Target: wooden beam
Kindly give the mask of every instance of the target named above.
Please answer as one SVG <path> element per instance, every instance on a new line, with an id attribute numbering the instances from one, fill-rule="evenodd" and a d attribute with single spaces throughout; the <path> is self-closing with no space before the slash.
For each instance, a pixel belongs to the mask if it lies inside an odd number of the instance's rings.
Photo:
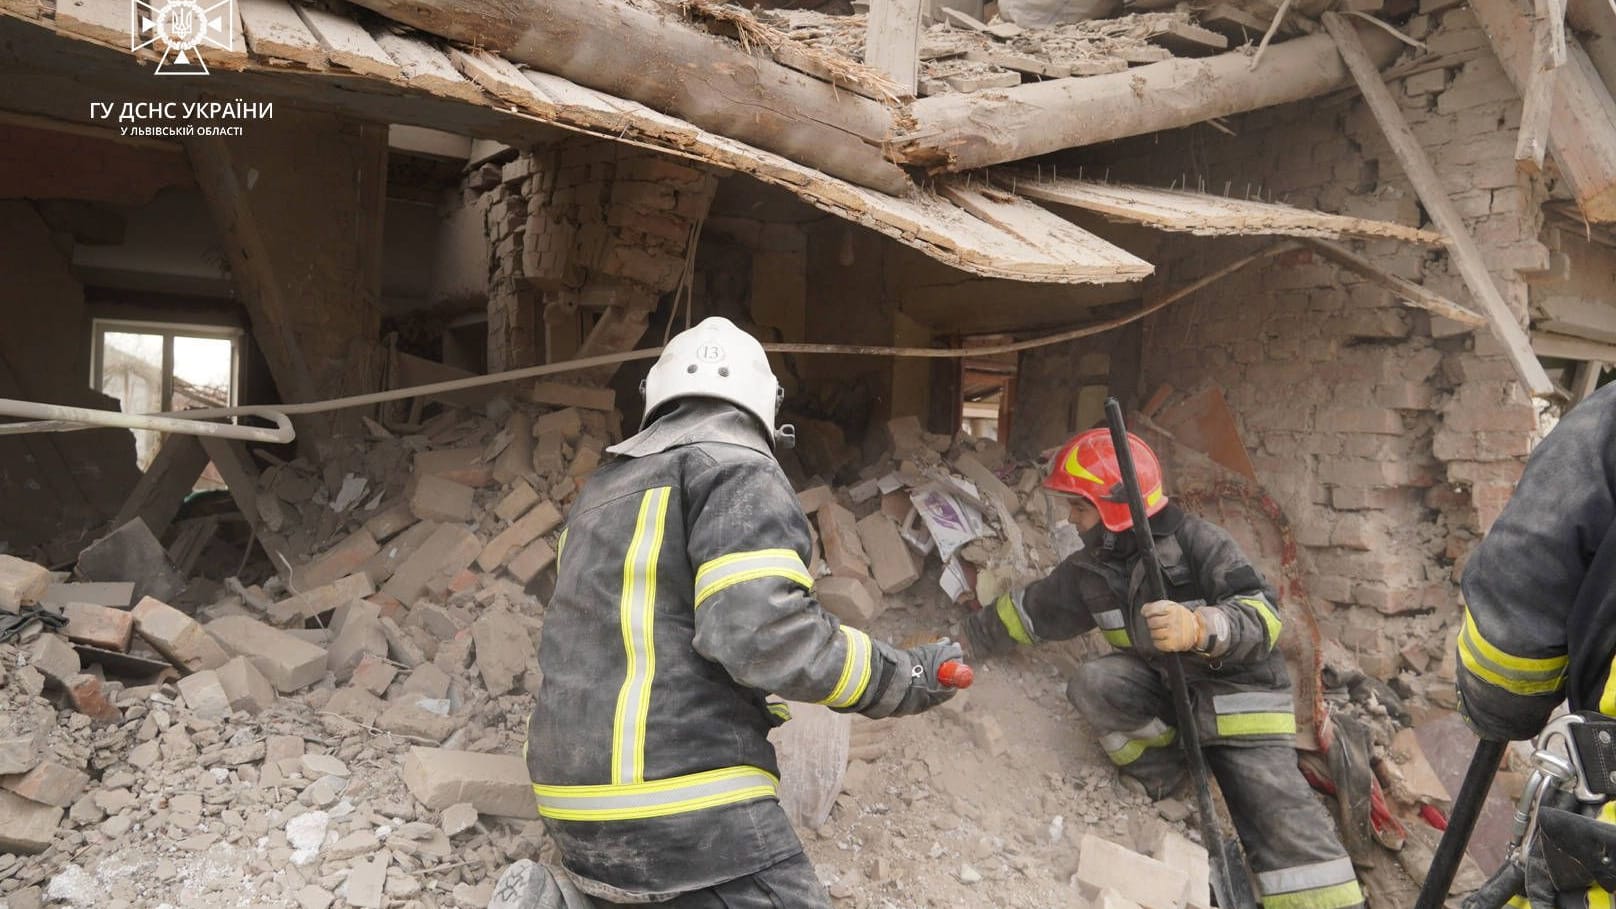
<path id="1" fill-rule="evenodd" d="M 1484 258 L 1420 144 L 1409 127 L 1354 26 L 1334 12 L 1324 14 L 1325 25 L 1393 151 L 1437 227 L 1446 235 L 1448 252 L 1474 298 L 1480 302 L 1495 335 L 1506 348 L 1523 387 L 1534 397 L 1551 397 L 1556 391 L 1533 352 L 1519 320 L 1510 310 L 1492 280 Z"/>
<path id="2" fill-rule="evenodd" d="M 926 4 L 925 0 L 872 0 L 868 15 L 863 62 L 886 73 L 910 96 L 915 95 L 918 85 L 919 52 L 922 12 Z"/>
<path id="3" fill-rule="evenodd" d="M 508 59 L 644 105 L 862 185 L 895 194 L 913 189 L 910 177 L 884 157 L 881 145 L 894 126 L 892 109 L 779 64 L 732 41 L 698 29 L 670 13 L 645 9 L 622 0 L 575 0 L 561 4 L 547 0 L 360 0 L 359 5 L 427 32 L 503 55 Z"/>
<path id="4" fill-rule="evenodd" d="M 1306 242 L 1326 257 L 1352 270 L 1372 282 L 1388 290 L 1409 305 L 1470 327 L 1480 327 L 1488 324 L 1487 318 L 1424 287 L 1384 271 L 1365 258 L 1335 244 L 1313 238 L 1306 238 Z"/>
<path id="5" fill-rule="evenodd" d="M 1064 249 L 1079 250 L 1099 268 L 1108 270 L 1117 278 L 1141 280 L 1155 271 L 1151 264 L 1016 194 L 979 183 L 973 186 L 955 178 L 938 186 L 941 194 L 974 216 L 1028 242 L 1049 243 Z"/>
<path id="6" fill-rule="evenodd" d="M 1556 89 L 1549 118 L 1548 149 L 1587 219 L 1594 222 L 1616 222 L 1616 101 L 1580 43 L 1569 35 L 1566 40 L 1566 62 L 1555 77 Z M 1473 0 L 1470 7 L 1485 31 L 1506 73 L 1518 90 L 1526 93 L 1532 66 L 1531 31 L 1523 27 L 1524 13 L 1515 0 Z"/>
<path id="7" fill-rule="evenodd" d="M 303 402 L 376 390 L 380 377 L 379 312 L 382 214 L 386 176 L 387 127 L 288 109 L 277 112 L 275 130 L 256 130 L 243 137 L 195 137 L 186 143 L 205 202 L 218 230 L 236 288 L 251 317 L 254 338 L 264 354 L 283 400 Z M 315 442 L 334 428 L 358 430 L 360 413 L 352 410 L 297 420 L 300 441 Z"/>
<path id="8" fill-rule="evenodd" d="M 1524 173 L 1536 174 L 1542 171 L 1548 147 L 1558 65 L 1554 61 L 1551 32 L 1547 20 L 1548 13 L 1546 0 L 1537 0 L 1538 16 L 1533 25 L 1533 46 L 1531 67 L 1523 97 L 1523 106 L 1515 155 L 1516 164 Z M 1564 51 L 1562 27 L 1561 33 L 1562 43 L 1560 50 Z"/>
<path id="9" fill-rule="evenodd" d="M 113 520 L 113 526 L 120 527 L 135 517 L 141 518 L 154 535 L 160 538 L 168 529 L 176 517 L 185 498 L 194 488 L 209 460 L 196 436 L 175 433 L 165 437 L 159 451 L 126 500 Z"/>
<path id="10" fill-rule="evenodd" d="M 1616 344 L 1600 342 L 1570 336 L 1539 332 L 1533 332 L 1531 339 L 1531 347 L 1539 356 L 1589 362 L 1616 362 Z"/>
<path id="11" fill-rule="evenodd" d="M 1571 394 L 1571 401 L 1573 406 L 1585 399 L 1597 389 L 1600 377 L 1607 364 L 1601 361 L 1583 361 L 1578 364 L 1572 381 Z"/>
<path id="12" fill-rule="evenodd" d="M 1066 149 L 1185 126 L 1210 119 L 1315 97 L 1350 84 L 1349 72 L 1330 54 L 1329 37 L 1320 35 L 1285 42 L 1270 48 L 1261 71 L 1249 71 L 1247 54 L 1237 51 L 1197 60 L 1172 59 L 1112 74 L 1029 83 L 981 98 L 949 94 L 920 99 L 909 108 L 915 125 L 895 138 L 891 154 L 901 163 L 945 171 L 964 171 Z M 1389 63 L 1401 45 L 1389 35 L 1382 33 L 1365 36 L 1374 60 Z"/>

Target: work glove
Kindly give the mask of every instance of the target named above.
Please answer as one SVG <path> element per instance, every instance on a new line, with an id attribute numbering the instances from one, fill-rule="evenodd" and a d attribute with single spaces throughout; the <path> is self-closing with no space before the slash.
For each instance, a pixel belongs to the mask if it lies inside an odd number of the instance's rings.
<path id="1" fill-rule="evenodd" d="M 1204 619 L 1198 613 L 1176 602 L 1165 599 L 1148 603 L 1142 607 L 1141 614 L 1145 616 L 1154 648 L 1163 653 L 1178 653 L 1205 649 L 1208 633 Z"/>
<path id="2" fill-rule="evenodd" d="M 905 651 L 877 642 L 877 649 L 893 663 L 893 675 L 883 693 L 865 713 L 872 718 L 918 714 L 947 701 L 956 693 L 955 689 L 944 685 L 938 680 L 939 669 L 946 661 L 963 659 L 963 649 L 946 638 L 938 642 L 923 644 Z"/>

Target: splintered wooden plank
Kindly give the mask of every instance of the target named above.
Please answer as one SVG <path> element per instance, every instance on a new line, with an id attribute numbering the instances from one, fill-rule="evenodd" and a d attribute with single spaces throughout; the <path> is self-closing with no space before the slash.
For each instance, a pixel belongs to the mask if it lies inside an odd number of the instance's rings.
<path id="1" fill-rule="evenodd" d="M 1114 280 L 1135 280 L 1148 276 L 1154 270 L 1150 264 L 1107 242 L 1059 216 L 1012 193 L 983 186 L 966 186 L 956 181 L 942 184 L 941 194 L 975 217 L 1039 249 L 1079 257 L 1097 268 L 1119 276 Z"/>
<path id="2" fill-rule="evenodd" d="M 1016 193 L 1041 201 L 1068 205 L 1099 213 L 1111 219 L 1142 224 L 1159 229 L 1207 235 L 1273 235 L 1336 238 L 1350 236 L 1397 239 L 1429 246 L 1440 246 L 1445 241 L 1441 233 L 1393 223 L 1300 209 L 1274 203 L 1224 197 L 1184 190 L 1168 190 L 1123 184 L 1107 184 L 1062 177 L 1042 179 L 1023 173 L 1015 184 Z"/>
<path id="3" fill-rule="evenodd" d="M 422 39 L 397 34 L 385 27 L 374 31 L 372 35 L 380 47 L 401 67 L 404 78 L 409 85 L 420 88 L 434 94 L 480 103 L 486 100 L 481 90 L 462 76 L 439 50 Z"/>
<path id="4" fill-rule="evenodd" d="M 1201 24 L 1230 38 L 1241 43 L 1248 43 L 1261 37 L 1270 23 L 1232 2 L 1219 2 L 1197 12 L 1196 16 Z"/>
<path id="5" fill-rule="evenodd" d="M 1314 238 L 1308 238 L 1306 242 L 1326 257 L 1358 273 L 1370 281 L 1390 291 L 1408 304 L 1470 327 L 1479 327 L 1488 324 L 1485 316 L 1446 298 L 1427 288 L 1386 272 L 1367 259 L 1339 246 Z"/>
<path id="6" fill-rule="evenodd" d="M 470 79 L 485 91 L 501 100 L 526 108 L 542 107 L 544 100 L 517 66 L 503 57 L 480 50 L 465 50 L 451 47 L 448 57 L 464 76 Z"/>
<path id="7" fill-rule="evenodd" d="M 40 0 L 0 0 L 0 11 L 31 19 L 38 19 L 42 13 Z"/>
<path id="8" fill-rule="evenodd" d="M 964 56 L 967 60 L 984 63 L 1015 71 L 1049 77 L 1066 77 L 1074 74 L 1074 66 L 1073 62 L 1049 60 L 994 47 L 984 49 L 967 51 Z M 1118 68 L 1127 68 L 1121 61 L 1115 61 Z"/>
<path id="9" fill-rule="evenodd" d="M 326 61 L 326 54 L 321 43 L 292 6 L 282 0 L 237 0 L 248 47 L 256 55 L 288 60 L 321 69 Z"/>
<path id="10" fill-rule="evenodd" d="M 310 29 L 324 45 L 331 62 L 357 73 L 393 78 L 400 75 L 400 67 L 377 43 L 367 31 L 356 21 L 321 8 L 299 4 L 297 9 Z"/>
<path id="11" fill-rule="evenodd" d="M 923 6 L 922 0 L 872 0 L 867 22 L 864 57 L 866 63 L 889 76 L 912 97 L 917 87 L 921 25 Z"/>

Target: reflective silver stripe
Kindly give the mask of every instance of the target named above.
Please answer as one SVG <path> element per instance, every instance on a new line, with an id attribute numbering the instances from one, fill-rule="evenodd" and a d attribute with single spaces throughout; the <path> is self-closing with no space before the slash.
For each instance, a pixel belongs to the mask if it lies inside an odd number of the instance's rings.
<path id="1" fill-rule="evenodd" d="M 1115 732 L 1103 734 L 1100 738 L 1100 742 L 1104 751 L 1108 753 L 1114 753 L 1122 750 L 1130 741 L 1129 735 L 1125 733 Z"/>
<path id="2" fill-rule="evenodd" d="M 535 784 L 533 788 L 540 815 L 567 820 L 610 821 L 663 816 L 759 798 L 776 797 L 778 779 L 760 767 L 740 766 L 662 780 L 620 785 L 595 785 L 563 786 Z"/>
<path id="3" fill-rule="evenodd" d="M 1286 692 L 1240 692 L 1213 696 L 1214 712 L 1221 715 L 1268 712 L 1292 712 L 1292 696 Z"/>
<path id="4" fill-rule="evenodd" d="M 1343 857 L 1317 863 L 1258 873 L 1259 883 L 1264 896 L 1323 888 L 1356 881 L 1355 872 L 1350 858 Z"/>
<path id="5" fill-rule="evenodd" d="M 662 544 L 669 489 L 662 487 L 646 491 L 642 498 L 634 533 L 625 559 L 619 608 L 627 668 L 616 706 L 612 754 L 613 782 L 619 784 L 642 781 L 644 777 L 645 728 L 648 715 L 650 689 L 655 670 L 653 627 L 657 557 Z"/>
<path id="6" fill-rule="evenodd" d="M 873 645 L 866 633 L 847 625 L 842 625 L 839 630 L 845 641 L 845 651 L 843 668 L 835 687 L 826 698 L 818 702 L 834 708 L 847 708 L 857 703 L 865 694 L 871 673 L 871 668 Z"/>
<path id="7" fill-rule="evenodd" d="M 799 555 L 790 549 L 771 549 L 752 552 L 733 553 L 711 560 L 700 567 L 694 580 L 695 604 L 698 608 L 705 600 L 732 585 L 763 577 L 781 577 L 794 582 L 805 588 L 812 588 L 813 580 Z"/>
<path id="8" fill-rule="evenodd" d="M 1125 628 L 1125 619 L 1122 610 L 1110 610 L 1094 615 L 1095 621 L 1102 630 L 1121 630 Z"/>

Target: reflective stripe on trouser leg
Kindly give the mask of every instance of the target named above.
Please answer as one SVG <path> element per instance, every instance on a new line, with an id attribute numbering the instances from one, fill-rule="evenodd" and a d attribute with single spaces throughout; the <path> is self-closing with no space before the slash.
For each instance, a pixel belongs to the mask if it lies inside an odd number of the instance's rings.
<path id="1" fill-rule="evenodd" d="M 1216 732 L 1219 737 L 1232 737 L 1295 734 L 1296 728 L 1293 701 L 1290 691 L 1248 691 L 1213 696 L 1213 706 L 1216 717 Z"/>
<path id="2" fill-rule="evenodd" d="M 1348 909 L 1365 902 L 1349 857 L 1344 856 L 1324 861 L 1258 873 L 1263 909 Z"/>
<path id="3" fill-rule="evenodd" d="M 1112 762 L 1119 767 L 1128 766 L 1138 760 L 1148 749 L 1169 747 L 1176 741 L 1176 729 L 1157 718 L 1152 718 L 1150 722 L 1133 730 L 1103 734 L 1100 738 L 1100 743 Z"/>

